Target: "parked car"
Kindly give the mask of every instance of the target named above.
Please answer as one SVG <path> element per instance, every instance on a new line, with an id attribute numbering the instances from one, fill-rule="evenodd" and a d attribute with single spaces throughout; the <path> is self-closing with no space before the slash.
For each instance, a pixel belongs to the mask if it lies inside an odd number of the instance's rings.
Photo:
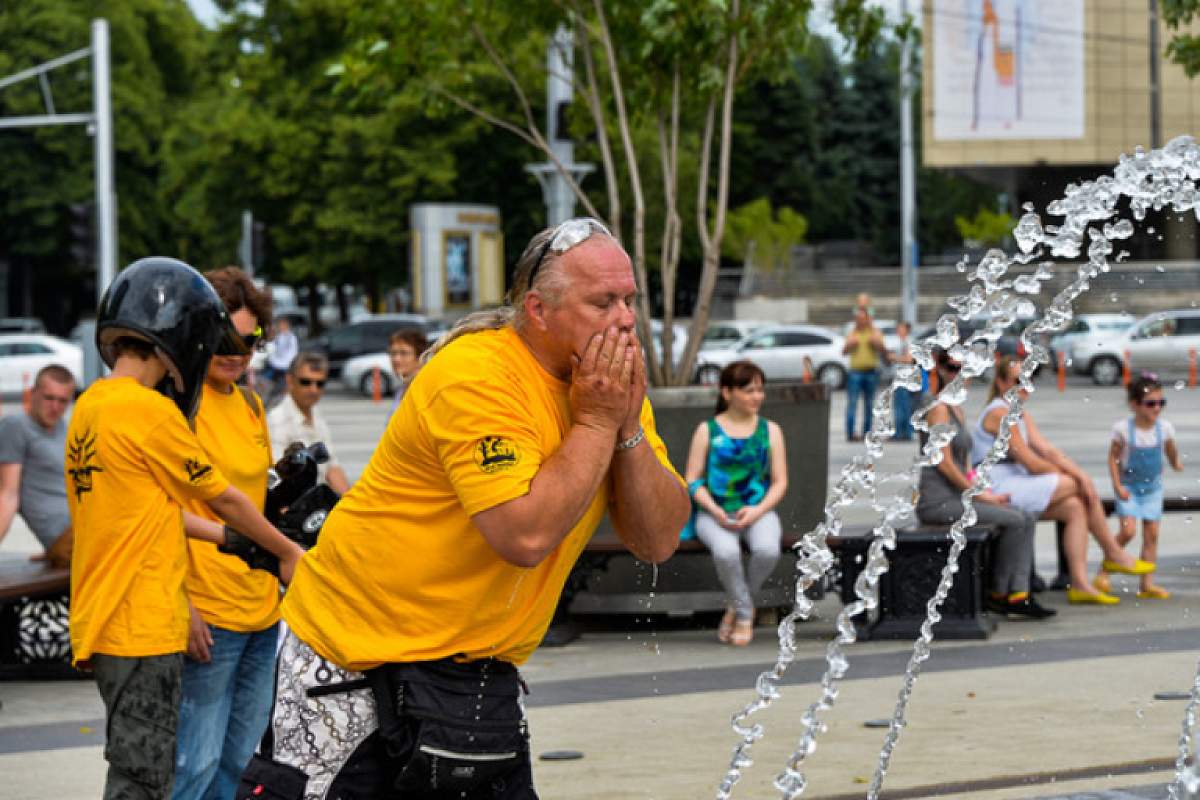
<path id="1" fill-rule="evenodd" d="M 1023 358 L 1027 355 L 1022 340 L 1023 332 L 1039 317 L 1031 315 L 1020 315 L 1001 330 L 996 341 L 995 353 L 1002 356 L 1011 355 L 1019 356 Z M 989 327 L 992 321 L 988 316 L 977 316 L 970 319 L 960 319 L 956 322 L 959 333 L 959 340 L 965 342 L 976 333 Z M 935 326 L 929 326 L 915 334 L 915 340 L 923 340 L 934 334 Z M 1048 348 L 1050 340 L 1047 334 L 1043 338 L 1043 342 Z"/>
<path id="2" fill-rule="evenodd" d="M 842 353 L 845 338 L 823 327 L 809 325 L 771 326 L 758 330 L 730 347 L 699 351 L 694 381 L 703 384 L 717 384 L 722 369 L 731 362 L 746 358 L 760 367 L 769 381 L 785 380 L 799 381 L 804 378 L 806 357 L 810 363 L 813 376 L 835 389 L 844 387 L 847 371 L 846 360 Z"/>
<path id="3" fill-rule="evenodd" d="M 17 394 L 32 384 L 38 372 L 47 365 L 58 364 L 69 370 L 74 377 L 78 390 L 83 388 L 83 361 L 81 348 L 66 340 L 51 335 L 34 333 L 15 333 L 11 334 L 0 334 L 0 394 Z"/>
<path id="4" fill-rule="evenodd" d="M 0 318 L 0 334 L 13 333 L 46 333 L 46 329 L 44 324 L 41 319 L 29 317 L 7 317 L 5 318 Z"/>
<path id="5" fill-rule="evenodd" d="M 373 378 L 373 371 L 376 366 L 379 370 L 381 395 L 386 397 L 394 392 L 397 379 L 393 372 L 389 354 L 385 351 L 357 356 L 348 360 L 343 364 L 341 380 L 348 390 L 361 392 L 364 396 L 371 397 L 374 391 Z"/>
<path id="6" fill-rule="evenodd" d="M 752 321 L 742 320 L 719 320 L 710 321 L 700 345 L 700 350 L 718 349 L 733 346 L 757 330 L 773 324 L 765 321 L 757 320 Z"/>
<path id="7" fill-rule="evenodd" d="M 1131 372 L 1147 371 L 1169 375 L 1186 375 L 1189 371 L 1191 354 L 1200 347 L 1200 309 L 1182 309 L 1154 313 L 1140 319 L 1120 334 L 1095 341 L 1085 340 L 1077 344 L 1072 355 L 1073 369 L 1080 374 L 1090 375 L 1094 383 L 1101 385 L 1114 385 L 1120 382 L 1126 365 Z"/>
<path id="8" fill-rule="evenodd" d="M 323 353 L 329 358 L 329 378 L 340 378 L 346 361 L 357 356 L 373 353 L 386 353 L 390 337 L 395 331 L 406 328 L 415 328 L 429 332 L 431 324 L 423 315 L 394 313 L 376 315 L 342 326 L 314 339 L 310 339 L 301 345 L 301 350 L 314 350 Z"/>
<path id="9" fill-rule="evenodd" d="M 1086 341 L 1091 341 L 1095 344 L 1101 344 L 1104 339 L 1113 337 L 1128 329 L 1137 321 L 1137 317 L 1124 313 L 1102 313 L 1100 314 L 1082 314 L 1076 316 L 1066 330 L 1053 336 L 1050 341 L 1051 360 L 1053 365 L 1057 365 L 1058 354 L 1063 352 L 1068 360 L 1075 358 L 1073 352 L 1076 346 Z"/>

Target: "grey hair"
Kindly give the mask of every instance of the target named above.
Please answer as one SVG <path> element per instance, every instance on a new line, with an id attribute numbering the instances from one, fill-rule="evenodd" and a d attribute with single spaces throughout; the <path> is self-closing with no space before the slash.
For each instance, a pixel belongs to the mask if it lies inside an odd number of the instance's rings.
<path id="1" fill-rule="evenodd" d="M 328 359 L 323 353 L 315 351 L 302 351 L 295 356 L 288 370 L 288 374 L 295 377 L 301 367 L 306 367 L 315 372 L 328 372 Z"/>
<path id="2" fill-rule="evenodd" d="M 452 341 L 464 335 L 490 330 L 500 330 L 511 326 L 520 332 L 528 323 L 525 308 L 525 298 L 534 287 L 549 305 L 554 306 L 560 303 L 571 282 L 559 265 L 563 253 L 546 252 L 536 276 L 534 286 L 529 286 L 529 278 L 546 248 L 548 242 L 558 230 L 558 225 L 541 230 L 532 237 L 518 260 L 505 305 L 499 308 L 475 312 L 458 321 L 451 329 L 438 338 L 422 356 L 421 363 L 426 363 Z M 604 235 L 599 231 L 593 231 L 592 236 Z"/>

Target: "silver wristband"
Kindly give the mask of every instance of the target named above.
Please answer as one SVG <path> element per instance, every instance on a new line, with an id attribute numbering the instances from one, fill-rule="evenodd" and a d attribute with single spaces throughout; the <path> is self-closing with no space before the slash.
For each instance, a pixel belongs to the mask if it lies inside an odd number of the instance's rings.
<path id="1" fill-rule="evenodd" d="M 617 443 L 614 448 L 614 452 L 622 452 L 634 448 L 644 440 L 645 436 L 644 427 L 639 426 L 639 429 L 635 435 L 626 440 Z"/>

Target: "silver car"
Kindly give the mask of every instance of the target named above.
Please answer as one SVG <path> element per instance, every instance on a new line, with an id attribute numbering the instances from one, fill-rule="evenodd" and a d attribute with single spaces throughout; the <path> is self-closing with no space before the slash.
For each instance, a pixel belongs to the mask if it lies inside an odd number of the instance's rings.
<path id="1" fill-rule="evenodd" d="M 1063 332 L 1053 335 L 1049 343 L 1052 367 L 1057 366 L 1058 353 L 1063 353 L 1069 359 L 1074 359 L 1074 350 L 1085 343 L 1102 344 L 1105 339 L 1115 338 L 1130 327 L 1137 321 L 1137 317 L 1126 313 L 1078 314 Z"/>
<path id="2" fill-rule="evenodd" d="M 846 360 L 842 352 L 845 338 L 823 327 L 809 325 L 770 326 L 756 331 L 730 347 L 704 350 L 698 352 L 695 380 L 699 384 L 716 385 L 723 367 L 735 361 L 745 359 L 753 362 L 761 368 L 769 381 L 803 381 L 807 369 L 811 376 L 837 390 L 844 386 L 847 372 Z"/>
<path id="3" fill-rule="evenodd" d="M 1072 355 L 1073 368 L 1077 373 L 1090 375 L 1097 385 L 1114 385 L 1120 382 L 1125 368 L 1134 373 L 1144 371 L 1177 376 L 1187 376 L 1193 355 L 1200 346 L 1200 309 L 1183 309 L 1159 312 L 1143 317 L 1121 334 L 1098 341 L 1085 341 L 1076 345 Z"/>

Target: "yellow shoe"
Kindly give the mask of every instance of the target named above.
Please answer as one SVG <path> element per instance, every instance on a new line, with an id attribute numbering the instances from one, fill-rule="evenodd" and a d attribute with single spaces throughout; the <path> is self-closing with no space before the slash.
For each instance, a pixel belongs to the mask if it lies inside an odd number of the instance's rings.
<path id="1" fill-rule="evenodd" d="M 1111 582 L 1108 574 L 1103 572 L 1097 574 L 1093 581 L 1094 587 L 1102 592 L 1107 593 L 1111 591 Z"/>
<path id="2" fill-rule="evenodd" d="M 1120 599 L 1111 595 L 1100 593 L 1094 594 L 1074 589 L 1068 589 L 1068 599 L 1071 604 L 1092 604 L 1110 606 L 1120 604 Z"/>
<path id="3" fill-rule="evenodd" d="M 1154 572 L 1156 568 L 1155 564 L 1137 559 L 1132 567 L 1126 567 L 1105 558 L 1102 562 L 1102 566 L 1105 571 L 1114 572 L 1131 575 L 1139 575 L 1148 574 Z"/>
<path id="4" fill-rule="evenodd" d="M 1168 591 L 1158 586 L 1153 586 L 1148 589 L 1137 592 L 1137 597 L 1143 599 L 1151 598 L 1158 599 L 1168 599 L 1172 596 Z"/>

